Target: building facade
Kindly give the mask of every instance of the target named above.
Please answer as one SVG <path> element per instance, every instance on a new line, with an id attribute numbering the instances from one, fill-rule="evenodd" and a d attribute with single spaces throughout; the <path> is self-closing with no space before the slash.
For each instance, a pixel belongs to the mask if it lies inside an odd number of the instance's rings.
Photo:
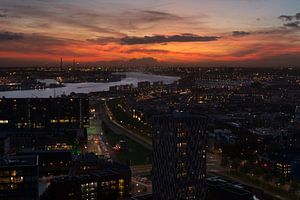
<path id="1" fill-rule="evenodd" d="M 73 155 L 71 150 L 41 150 L 37 151 L 27 150 L 23 150 L 25 151 L 18 152 L 17 155 L 30 156 L 38 156 L 38 160 L 39 174 L 40 177 L 54 175 L 52 176 L 66 175 L 68 174 L 71 167 L 72 167 L 73 161 Z"/>
<path id="2" fill-rule="evenodd" d="M 76 129 L 81 128 L 85 128 L 89 127 L 89 100 L 84 98 L 79 98 L 64 97 L 60 98 L 20 98 L 16 99 L 10 98 L 0 98 L 0 129 L 4 130 L 6 129 L 10 130 L 15 129 L 61 129 L 72 128 Z"/>
<path id="3" fill-rule="evenodd" d="M 74 141 L 87 139 L 87 129 L 89 126 L 89 99 L 83 98 L 62 97 L 60 98 L 20 98 L 16 99 L 10 98 L 0 98 L 0 135 L 7 134 L 10 138 L 10 151 L 13 153 L 23 149 L 30 148 L 30 149 L 34 148 L 39 149 L 55 145 L 58 143 L 66 143 L 70 145 L 74 144 Z"/>
<path id="4" fill-rule="evenodd" d="M 76 176 L 63 176 L 56 178 L 52 180 L 50 185 L 44 194 L 42 195 L 41 200 L 52 200 L 56 199 L 73 200 L 100 200 L 105 199 L 114 200 L 118 198 L 128 197 L 129 193 L 129 187 L 130 183 L 127 178 L 125 178 L 117 172 L 112 170 L 103 170 L 95 172 Z"/>
<path id="5" fill-rule="evenodd" d="M 205 133 L 207 118 L 201 115 L 176 111 L 171 114 L 157 116 L 153 117 L 153 195 L 155 200 L 161 200 L 159 199 L 169 200 L 192 199 L 200 200 L 205 199 L 205 192 L 206 188 L 205 184 L 206 168 L 206 133 Z"/>
<path id="6" fill-rule="evenodd" d="M 52 180 L 50 185 L 42 195 L 40 200 L 51 200 L 55 199 L 74 200 L 100 200 L 105 199 L 114 200 L 114 199 L 127 197 L 130 195 L 131 181 L 131 170 L 129 166 L 125 165 L 115 162 L 108 162 L 103 158 L 102 158 L 90 153 L 90 154 L 81 155 L 77 160 L 73 162 L 73 166 L 71 167 L 68 175 L 64 176 L 57 177 Z"/>
<path id="7" fill-rule="evenodd" d="M 38 199 L 38 156 L 14 156 L 12 157 L 1 158 L 0 163 L 0 200 L 34 200 Z"/>

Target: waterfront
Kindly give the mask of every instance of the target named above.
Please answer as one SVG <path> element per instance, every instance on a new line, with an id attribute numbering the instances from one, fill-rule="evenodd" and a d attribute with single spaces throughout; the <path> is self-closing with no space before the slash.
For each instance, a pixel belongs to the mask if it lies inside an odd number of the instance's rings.
<path id="1" fill-rule="evenodd" d="M 64 94 L 67 95 L 73 92 L 78 93 L 87 93 L 101 91 L 108 91 L 111 86 L 131 84 L 137 87 L 137 83 L 143 81 L 147 81 L 151 82 L 162 81 L 166 84 L 170 84 L 179 79 L 179 77 L 164 76 L 158 75 L 149 74 L 138 72 L 128 72 L 124 74 L 126 74 L 126 78 L 120 81 L 115 82 L 101 83 L 90 82 L 84 83 L 65 83 L 65 87 L 55 88 L 50 88 L 38 90 L 28 90 L 8 91 L 0 92 L 0 97 L 13 98 L 30 98 L 34 97 L 45 98 L 52 96 L 59 96 Z"/>

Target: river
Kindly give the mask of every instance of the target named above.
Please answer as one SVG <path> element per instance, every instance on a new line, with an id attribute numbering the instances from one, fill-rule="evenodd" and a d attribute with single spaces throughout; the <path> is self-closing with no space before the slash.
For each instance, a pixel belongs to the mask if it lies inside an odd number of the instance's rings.
<path id="1" fill-rule="evenodd" d="M 80 83 L 65 83 L 65 87 L 57 88 L 49 88 L 38 90 L 28 90 L 8 91 L 0 92 L 0 97 L 13 98 L 29 98 L 33 97 L 46 98 L 50 96 L 55 96 L 53 95 L 59 96 L 64 94 L 67 95 L 73 92 L 78 93 L 86 93 L 104 91 L 108 91 L 111 86 L 131 84 L 137 87 L 137 83 L 143 81 L 147 81 L 151 82 L 162 81 L 166 84 L 170 84 L 179 79 L 179 77 L 166 76 L 137 72 L 126 72 L 126 78 L 122 80 L 117 82 L 99 83 L 92 82 Z"/>

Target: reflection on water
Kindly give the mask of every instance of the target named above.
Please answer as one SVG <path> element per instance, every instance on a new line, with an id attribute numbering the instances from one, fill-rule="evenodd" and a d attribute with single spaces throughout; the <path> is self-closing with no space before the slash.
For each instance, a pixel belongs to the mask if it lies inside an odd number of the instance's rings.
<path id="1" fill-rule="evenodd" d="M 63 94 L 67 95 L 73 92 L 78 93 L 85 93 L 101 91 L 108 91 L 110 86 L 121 85 L 132 84 L 136 87 L 138 82 L 145 81 L 155 82 L 156 81 L 162 81 L 166 84 L 170 84 L 179 79 L 179 77 L 174 77 L 148 74 L 137 72 L 128 72 L 124 74 L 128 77 L 122 80 L 117 82 L 101 83 L 95 83 L 91 82 L 83 83 L 65 83 L 65 87 L 59 88 L 49 88 L 41 90 L 28 90 L 12 91 L 0 92 L 0 97 L 4 96 L 7 98 L 26 98 L 35 97 L 46 98 L 50 96 L 55 96 L 53 95 L 59 96 Z"/>

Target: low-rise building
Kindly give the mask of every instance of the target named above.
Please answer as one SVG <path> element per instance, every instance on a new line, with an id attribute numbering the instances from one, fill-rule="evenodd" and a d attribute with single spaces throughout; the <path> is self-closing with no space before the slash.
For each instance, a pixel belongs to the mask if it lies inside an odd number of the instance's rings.
<path id="1" fill-rule="evenodd" d="M 38 156 L 16 156 L 8 157 L 9 156 L 0 158 L 0 200 L 36 200 L 38 197 Z"/>

